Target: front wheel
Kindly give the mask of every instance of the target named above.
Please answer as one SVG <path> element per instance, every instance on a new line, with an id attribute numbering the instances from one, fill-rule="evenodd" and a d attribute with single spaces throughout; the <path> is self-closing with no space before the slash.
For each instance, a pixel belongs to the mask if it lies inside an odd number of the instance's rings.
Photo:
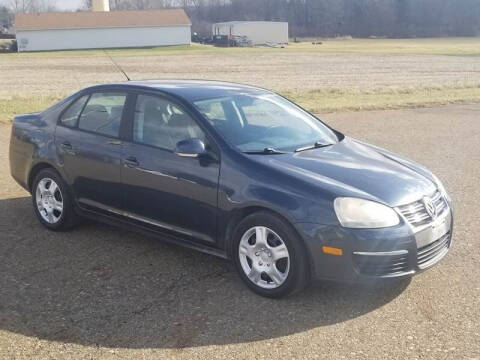
<path id="1" fill-rule="evenodd" d="M 303 247 L 295 231 L 282 219 L 267 212 L 259 212 L 248 216 L 238 225 L 235 232 L 234 253 L 234 259 L 237 270 L 248 287 L 260 295 L 268 297 L 280 297 L 289 295 L 303 289 L 308 279 L 308 261 Z"/>
<path id="2" fill-rule="evenodd" d="M 36 215 L 42 224 L 48 229 L 56 231 L 68 230 L 74 227 L 78 222 L 78 217 L 73 208 L 73 202 L 66 184 L 60 176 L 55 170 L 48 168 L 39 172 L 35 178 L 32 189 L 33 204 Z"/>

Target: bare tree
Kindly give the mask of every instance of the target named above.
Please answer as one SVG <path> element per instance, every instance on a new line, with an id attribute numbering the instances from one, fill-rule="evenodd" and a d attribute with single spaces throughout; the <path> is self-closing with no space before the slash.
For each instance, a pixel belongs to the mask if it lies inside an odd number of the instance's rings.
<path id="1" fill-rule="evenodd" d="M 57 10 L 56 3 L 54 0 L 30 0 L 30 8 L 27 10 L 30 12 L 49 12 Z"/>
<path id="2" fill-rule="evenodd" d="M 13 14 L 10 9 L 5 6 L 0 6 L 0 34 L 4 28 L 8 29 L 12 26 L 13 22 Z"/>
<path id="3" fill-rule="evenodd" d="M 9 0 L 9 6 L 11 10 L 15 13 L 43 12 L 52 11 L 56 10 L 55 1 L 53 0 Z"/>
<path id="4" fill-rule="evenodd" d="M 82 4 L 79 10 L 91 10 L 92 6 L 92 0 L 82 0 Z"/>
<path id="5" fill-rule="evenodd" d="M 14 13 L 23 13 L 28 12 L 31 6 L 31 0 L 9 0 L 9 3 L 10 7 Z"/>
<path id="6" fill-rule="evenodd" d="M 143 10 L 163 8 L 184 8 L 192 20 L 194 31 L 205 36 L 211 36 L 211 23 L 235 20 L 253 20 L 288 21 L 290 25 L 290 36 L 295 37 L 343 36 L 348 35 L 359 37 L 381 36 L 387 37 L 456 36 L 471 36 L 480 35 L 480 0 L 333 0 L 110 0 L 111 10 Z M 7 0 L 8 7 L 14 12 L 52 11 L 55 4 L 55 0 Z M 91 0 L 83 0 L 82 9 L 91 9 Z"/>
<path id="7" fill-rule="evenodd" d="M 192 20 L 194 29 L 200 24 L 204 24 L 221 21 L 240 20 L 255 20 L 288 21 L 290 25 L 290 36 L 336 36 L 349 35 L 359 37 L 379 36 L 384 37 L 458 36 L 471 36 L 480 35 L 480 0 L 333 0 L 179 0 L 176 4 L 185 7 Z"/>

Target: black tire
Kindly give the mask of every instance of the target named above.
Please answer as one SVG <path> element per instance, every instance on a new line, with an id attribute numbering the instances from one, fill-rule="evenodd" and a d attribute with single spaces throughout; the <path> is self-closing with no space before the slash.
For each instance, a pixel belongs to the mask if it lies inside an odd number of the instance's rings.
<path id="1" fill-rule="evenodd" d="M 299 236 L 293 227 L 283 219 L 267 211 L 261 211 L 252 214 L 243 219 L 238 225 L 234 232 L 232 255 L 235 266 L 240 277 L 251 290 L 262 296 L 272 298 L 278 298 L 290 295 L 300 291 L 305 288 L 309 281 L 309 275 L 308 258 L 303 245 Z M 289 253 L 290 263 L 288 274 L 285 280 L 280 286 L 271 289 L 267 289 L 257 285 L 249 279 L 242 267 L 239 252 L 239 248 L 243 235 L 256 226 L 266 227 L 274 231 L 281 239 L 287 248 Z"/>
<path id="2" fill-rule="evenodd" d="M 32 187 L 32 200 L 35 214 L 44 227 L 53 231 L 67 231 L 73 229 L 79 222 L 79 217 L 76 213 L 74 207 L 73 199 L 69 190 L 68 186 L 58 173 L 58 172 L 51 168 L 41 170 L 35 177 Z M 57 183 L 63 204 L 63 209 L 57 221 L 53 223 L 46 221 L 42 215 L 41 215 L 37 205 L 37 188 L 39 183 L 45 179 L 50 179 Z"/>

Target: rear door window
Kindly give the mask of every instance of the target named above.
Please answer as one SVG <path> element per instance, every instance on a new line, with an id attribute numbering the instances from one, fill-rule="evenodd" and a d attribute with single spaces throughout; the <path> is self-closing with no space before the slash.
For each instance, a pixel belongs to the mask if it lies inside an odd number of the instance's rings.
<path id="1" fill-rule="evenodd" d="M 92 94 L 80 117 L 78 128 L 84 130 L 112 137 L 118 137 L 120 132 L 120 128 L 123 111 L 126 102 L 127 96 L 125 93 L 119 93 L 115 92 L 111 93 L 106 92 L 104 93 L 96 93 Z"/>

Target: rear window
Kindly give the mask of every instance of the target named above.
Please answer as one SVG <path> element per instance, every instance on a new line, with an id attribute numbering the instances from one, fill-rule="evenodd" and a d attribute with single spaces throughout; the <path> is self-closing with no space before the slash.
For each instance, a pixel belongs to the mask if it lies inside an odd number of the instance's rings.
<path id="1" fill-rule="evenodd" d="M 65 126 L 70 127 L 76 127 L 77 125 L 78 119 L 82 110 L 83 110 L 85 104 L 88 99 L 88 95 L 85 95 L 80 98 L 73 103 L 63 114 L 60 120 L 60 123 Z"/>

